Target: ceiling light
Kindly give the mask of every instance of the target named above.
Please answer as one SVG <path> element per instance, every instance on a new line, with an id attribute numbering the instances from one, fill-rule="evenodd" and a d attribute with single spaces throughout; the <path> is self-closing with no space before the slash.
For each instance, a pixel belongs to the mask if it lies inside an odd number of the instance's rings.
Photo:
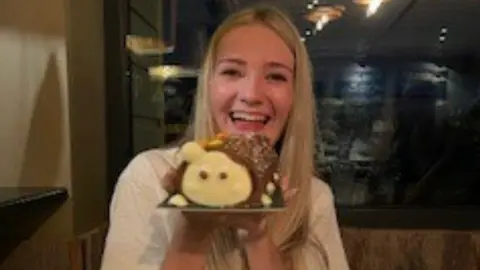
<path id="1" fill-rule="evenodd" d="M 312 9 L 313 8 L 313 4 L 308 4 L 307 7 L 308 9 Z"/>
<path id="2" fill-rule="evenodd" d="M 442 27 L 441 32 L 441 34 L 445 34 L 448 33 L 448 28 L 446 27 Z"/>
<path id="3" fill-rule="evenodd" d="M 332 5 L 334 6 L 326 5 L 322 5 L 317 7 L 305 16 L 307 20 L 315 24 L 315 30 L 319 31 L 323 30 L 326 25 L 332 21 L 338 19 L 342 17 L 345 11 L 345 7 L 340 5 Z"/>
<path id="4" fill-rule="evenodd" d="M 199 72 L 195 69 L 188 68 L 179 66 L 167 65 L 163 65 L 165 66 L 157 66 L 151 67 L 147 70 L 151 78 L 157 80 L 164 81 L 168 79 L 175 78 L 180 78 L 197 77 L 198 73 Z"/>
<path id="5" fill-rule="evenodd" d="M 369 17 L 375 14 L 380 6 L 382 4 L 383 0 L 372 0 L 368 6 L 367 9 L 367 17 Z"/>
<path id="6" fill-rule="evenodd" d="M 163 40 L 156 38 L 150 37 L 146 37 L 131 35 L 127 35 L 125 42 L 127 48 L 135 54 L 140 55 L 161 55 L 165 54 L 172 53 L 175 48 L 166 44 Z"/>
<path id="7" fill-rule="evenodd" d="M 377 1 L 375 0 L 352 0 L 354 4 L 356 4 L 362 6 L 366 6 L 373 5 L 372 1 L 373 2 Z M 379 4 L 385 3 L 391 1 L 389 0 L 383 0 L 379 1 L 382 2 Z"/>
<path id="8" fill-rule="evenodd" d="M 366 16 L 369 17 L 373 16 L 378 10 L 382 4 L 390 0 L 353 0 L 354 3 L 358 5 L 367 6 Z"/>

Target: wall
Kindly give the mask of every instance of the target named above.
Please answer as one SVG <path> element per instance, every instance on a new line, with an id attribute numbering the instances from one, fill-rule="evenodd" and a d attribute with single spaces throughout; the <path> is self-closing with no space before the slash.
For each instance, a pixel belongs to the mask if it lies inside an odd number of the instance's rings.
<path id="1" fill-rule="evenodd" d="M 480 232 L 457 231 L 441 230 L 413 230 L 342 228 L 342 232 L 345 248 L 349 261 L 352 270 L 454 270 L 458 269 L 465 270 L 476 270 L 480 269 Z"/>
<path id="2" fill-rule="evenodd" d="M 70 137 L 70 124 L 68 112 L 68 94 L 66 64 L 66 21 L 63 0 L 50 0 L 41 2 L 7 0 L 0 3 L 0 49 L 2 56 L 0 78 L 0 106 L 2 110 L 0 117 L 1 128 L 0 133 L 0 172 L 1 186 L 11 187 L 24 186 L 65 186 L 71 190 Z M 73 228 L 67 223 L 50 231 L 59 234 L 65 234 Z M 55 219 L 71 220 L 71 213 L 64 207 Z M 36 11 L 48 7 L 47 16 Z"/>
<path id="3" fill-rule="evenodd" d="M 105 180 L 105 134 L 104 111 L 103 18 L 102 1 L 92 0 L 80 1 L 46 0 L 42 1 L 28 0 L 6 0 L 0 2 L 0 103 L 2 109 L 0 135 L 0 187 L 48 186 L 61 186 L 69 188 L 70 198 L 28 241 L 21 243 L 8 259 L 0 265 L 0 269 L 29 269 L 36 263 L 42 263 L 37 269 L 65 269 L 71 262 L 70 251 L 75 250 L 75 240 L 78 236 L 96 229 L 105 223 L 107 210 Z"/>
<path id="4" fill-rule="evenodd" d="M 3 111 L 0 115 L 0 121 L 2 125 L 0 132 L 0 151 L 3 153 L 0 160 L 0 177 L 3 186 L 56 185 L 69 186 L 70 168 L 68 157 L 70 155 L 69 142 L 68 93 L 66 82 L 66 59 L 65 16 L 62 0 L 48 0 L 43 3 L 43 8 L 49 7 L 48 16 L 42 15 L 36 11 L 42 7 L 32 1 L 20 1 L 8 0 L 1 3 L 0 20 L 0 49 L 2 56 L 0 77 L 1 89 L 0 105 Z M 27 9 L 24 2 L 32 2 Z"/>

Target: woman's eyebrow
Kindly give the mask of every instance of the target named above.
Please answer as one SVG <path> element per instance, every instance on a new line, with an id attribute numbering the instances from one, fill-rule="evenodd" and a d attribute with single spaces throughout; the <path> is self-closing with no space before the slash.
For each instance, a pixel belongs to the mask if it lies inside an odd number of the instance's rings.
<path id="1" fill-rule="evenodd" d="M 293 73 L 293 70 L 289 65 L 285 64 L 286 63 L 271 61 L 273 62 L 268 62 L 267 65 L 268 67 L 279 68 L 285 69 L 292 73 Z"/>
<path id="2" fill-rule="evenodd" d="M 293 73 L 293 69 L 287 64 L 281 62 L 275 61 L 270 61 L 266 63 L 265 66 L 271 68 L 281 68 Z M 244 60 L 237 58 L 222 58 L 217 61 L 217 64 L 226 63 L 232 63 L 244 66 L 248 63 Z"/>
<path id="3" fill-rule="evenodd" d="M 217 64 L 224 63 L 233 63 L 241 65 L 245 65 L 247 64 L 246 61 L 242 60 L 243 59 L 233 58 L 222 58 L 217 61 Z"/>

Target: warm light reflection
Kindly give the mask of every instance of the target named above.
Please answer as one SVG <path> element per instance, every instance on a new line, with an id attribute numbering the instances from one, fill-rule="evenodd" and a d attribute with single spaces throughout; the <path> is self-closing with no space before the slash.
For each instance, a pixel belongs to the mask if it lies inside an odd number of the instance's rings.
<path id="1" fill-rule="evenodd" d="M 168 66 L 167 65 L 163 66 L 149 67 L 149 74 L 152 79 L 154 79 L 162 81 L 173 78 L 192 77 L 196 77 L 198 73 L 197 70 L 175 66 Z"/>
<path id="2" fill-rule="evenodd" d="M 371 0 L 367 8 L 367 14 L 366 12 L 367 17 L 370 17 L 376 13 L 383 2 L 383 0 Z"/>
<path id="3" fill-rule="evenodd" d="M 340 5 L 336 5 L 332 6 L 328 5 L 319 5 L 304 17 L 309 21 L 315 24 L 315 29 L 313 33 L 314 34 L 324 29 L 326 25 L 335 20 L 340 19 L 345 11 L 345 7 Z M 309 30 L 307 30 L 306 35 L 309 36 Z"/>
<path id="4" fill-rule="evenodd" d="M 320 31 L 329 23 L 329 19 L 328 15 L 325 14 L 321 16 L 320 21 L 319 19 L 316 24 L 316 28 L 319 32 Z"/>
<path id="5" fill-rule="evenodd" d="M 125 42 L 127 48 L 135 54 L 140 55 L 161 55 L 171 53 L 173 52 L 174 48 L 173 46 L 167 44 L 162 40 L 157 38 L 151 37 L 139 36 L 131 35 L 127 35 Z"/>
<path id="6" fill-rule="evenodd" d="M 358 5 L 367 6 L 366 16 L 369 17 L 370 17 L 377 13 L 382 4 L 390 0 L 353 0 L 354 3 Z"/>

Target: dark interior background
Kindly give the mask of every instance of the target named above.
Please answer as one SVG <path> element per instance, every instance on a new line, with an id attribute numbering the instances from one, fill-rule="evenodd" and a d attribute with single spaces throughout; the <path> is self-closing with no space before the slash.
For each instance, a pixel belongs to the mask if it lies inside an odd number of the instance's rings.
<path id="1" fill-rule="evenodd" d="M 276 5 L 290 14 L 305 40 L 314 67 L 315 91 L 318 106 L 317 173 L 332 186 L 338 206 L 357 209 L 407 206 L 446 208 L 457 207 L 470 208 L 480 206 L 480 199 L 476 195 L 480 190 L 480 175 L 476 169 L 480 161 L 478 98 L 480 87 L 480 36 L 476 27 L 480 22 L 480 3 L 476 0 L 394 0 L 386 1 L 375 15 L 369 18 L 365 17 L 365 8 L 349 0 L 309 1 L 278 0 L 274 1 L 226 0 L 172 0 L 159 2 L 146 0 L 129 0 L 127 7 L 125 32 L 129 34 L 158 37 L 175 46 L 173 52 L 159 57 L 140 56 L 125 52 L 126 96 L 129 112 L 129 135 L 124 138 L 129 141 L 124 160 L 142 151 L 170 143 L 180 136 L 187 124 L 196 82 L 196 78 L 183 78 L 161 82 L 148 76 L 148 68 L 155 65 L 176 65 L 197 69 L 211 35 L 220 22 L 231 12 L 258 2 L 266 2 Z M 344 5 L 346 11 L 341 18 L 329 24 L 321 31 L 313 35 L 314 24 L 305 19 L 310 6 L 324 5 Z"/>

